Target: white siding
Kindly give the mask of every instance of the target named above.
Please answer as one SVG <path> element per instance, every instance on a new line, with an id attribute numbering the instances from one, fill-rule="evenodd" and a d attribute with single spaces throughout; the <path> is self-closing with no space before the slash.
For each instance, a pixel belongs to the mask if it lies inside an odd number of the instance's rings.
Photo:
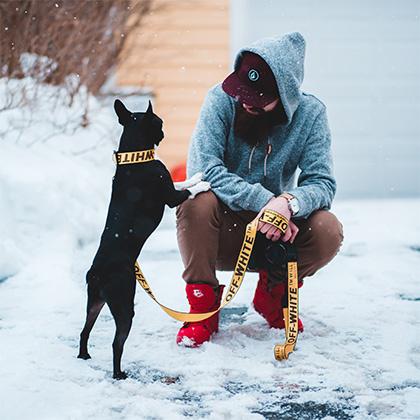
<path id="1" fill-rule="evenodd" d="M 335 171 L 338 183 L 338 197 L 357 197 L 420 196 L 420 0 L 364 0 L 341 1 L 327 0 L 267 1 L 232 0 L 231 19 L 231 58 L 241 46 L 261 37 L 298 31 L 303 34 L 307 42 L 304 90 L 315 94 L 326 103 L 333 136 L 333 146 L 335 161 Z"/>

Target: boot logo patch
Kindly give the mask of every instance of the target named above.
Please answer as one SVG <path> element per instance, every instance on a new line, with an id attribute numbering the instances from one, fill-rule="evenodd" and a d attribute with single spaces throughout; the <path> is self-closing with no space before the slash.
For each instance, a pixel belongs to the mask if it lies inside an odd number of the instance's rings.
<path id="1" fill-rule="evenodd" d="M 200 289 L 194 289 L 193 292 L 194 296 L 198 298 L 200 298 L 204 296 Z"/>

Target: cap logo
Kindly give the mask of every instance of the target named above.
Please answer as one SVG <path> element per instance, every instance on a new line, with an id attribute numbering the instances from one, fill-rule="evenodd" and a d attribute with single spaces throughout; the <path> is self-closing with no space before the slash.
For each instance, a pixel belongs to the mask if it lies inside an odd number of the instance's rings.
<path id="1" fill-rule="evenodd" d="M 250 69 L 248 73 L 248 77 L 250 81 L 255 82 L 260 79 L 260 75 L 258 71 L 254 69 Z"/>

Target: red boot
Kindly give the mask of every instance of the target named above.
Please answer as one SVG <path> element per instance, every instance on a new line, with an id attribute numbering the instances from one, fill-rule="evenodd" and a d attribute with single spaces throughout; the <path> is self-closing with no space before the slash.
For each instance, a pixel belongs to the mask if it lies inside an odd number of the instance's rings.
<path id="1" fill-rule="evenodd" d="M 182 326 L 177 335 L 176 340 L 177 344 L 183 345 L 189 347 L 197 347 L 207 341 L 209 341 L 212 334 L 218 332 L 219 318 L 219 312 L 218 312 L 206 320 L 196 322 L 186 323 Z M 211 312 L 219 307 L 223 292 L 224 285 L 219 286 L 217 293 L 214 290 L 212 286 L 205 284 L 187 284 L 186 289 L 187 298 L 190 304 L 190 313 L 200 313 Z"/>
<path id="2" fill-rule="evenodd" d="M 277 328 L 281 329 L 285 328 L 285 323 L 283 317 L 282 307 L 281 303 L 284 295 L 286 292 L 286 283 L 280 283 L 269 289 L 268 286 L 268 277 L 266 269 L 259 271 L 259 279 L 253 301 L 254 307 L 257 312 L 266 319 L 271 328 Z M 299 332 L 303 332 L 304 328 L 302 322 L 299 317 L 298 322 L 298 326 Z M 303 285 L 300 281 L 299 288 Z"/>

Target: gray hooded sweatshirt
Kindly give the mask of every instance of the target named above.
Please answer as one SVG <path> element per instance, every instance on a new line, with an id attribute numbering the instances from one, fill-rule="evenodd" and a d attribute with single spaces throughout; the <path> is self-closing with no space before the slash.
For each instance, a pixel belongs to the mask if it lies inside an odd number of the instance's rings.
<path id="1" fill-rule="evenodd" d="M 260 55 L 267 63 L 273 71 L 287 119 L 285 124 L 275 126 L 266 141 L 254 147 L 235 137 L 234 131 L 235 105 L 234 99 L 225 93 L 219 84 L 210 89 L 205 99 L 191 140 L 187 165 L 188 177 L 197 172 L 203 172 L 205 180 L 211 182 L 211 188 L 218 198 L 234 211 L 247 210 L 258 212 L 273 197 L 287 191 L 298 199 L 300 209 L 296 217 L 308 217 L 314 210 L 330 208 L 336 189 L 336 183 L 333 175 L 331 151 L 331 139 L 325 105 L 314 96 L 301 91 L 300 87 L 303 80 L 304 68 L 305 41 L 300 33 L 294 32 L 280 37 L 264 38 L 239 51 L 235 64 L 235 70 L 239 63 L 240 54 L 247 51 Z M 267 142 L 272 144 L 271 154 L 267 155 Z"/>

